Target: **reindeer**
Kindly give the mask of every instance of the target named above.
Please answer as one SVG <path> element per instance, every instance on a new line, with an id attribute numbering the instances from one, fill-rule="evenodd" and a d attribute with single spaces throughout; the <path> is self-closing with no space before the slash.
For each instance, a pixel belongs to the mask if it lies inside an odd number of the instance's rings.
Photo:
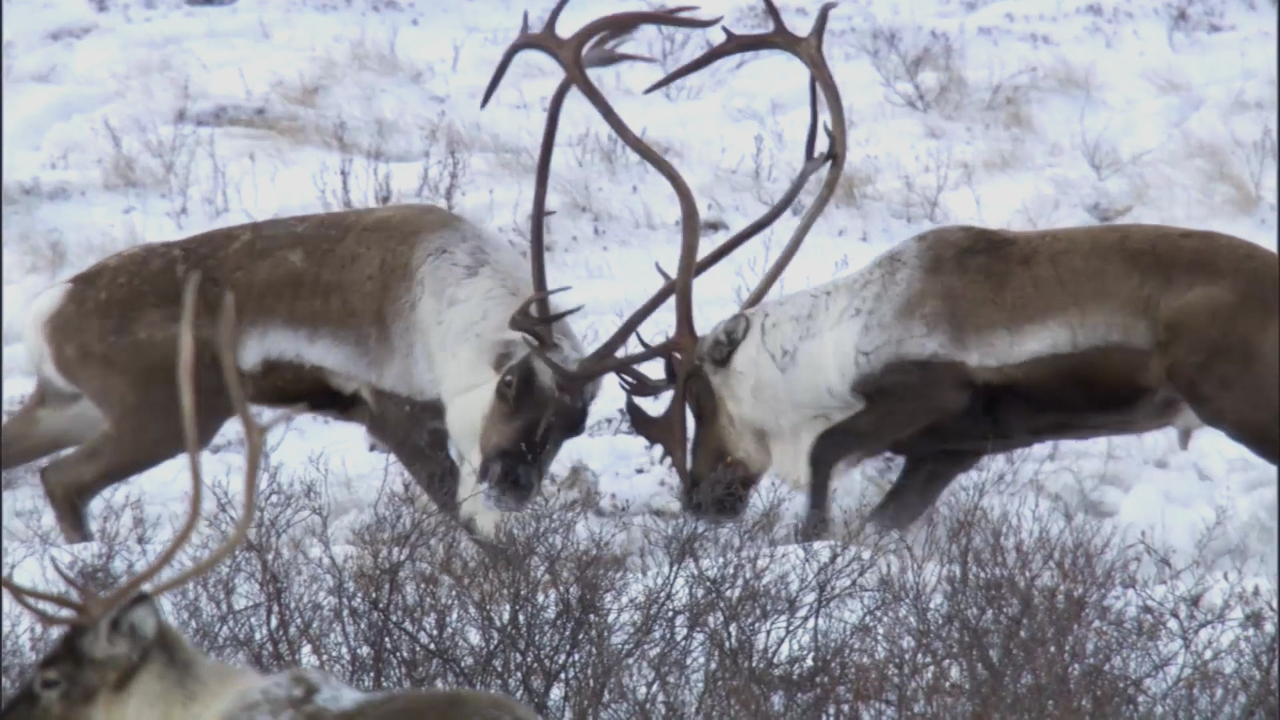
<path id="1" fill-rule="evenodd" d="M 243 512 L 229 536 L 209 554 L 184 571 L 146 591 L 141 589 L 169 564 L 192 535 L 200 513 L 202 490 L 200 463 L 200 402 L 207 398 L 197 374 L 201 349 L 197 319 L 199 270 L 188 275 L 182 294 L 176 358 L 179 413 L 192 484 L 189 515 L 170 543 L 150 565 L 106 594 L 93 593 L 55 564 L 55 571 L 79 594 L 78 598 L 24 588 L 7 576 L 0 581 L 13 599 L 47 626 L 67 627 L 51 651 L 41 659 L 29 680 L 0 707 L 0 717 L 10 720 L 57 718 L 65 720 L 252 720 L 256 718 L 329 718 L 351 720 L 406 720 L 431 717 L 537 720 L 536 712 L 502 694 L 464 690 L 402 691 L 362 694 L 320 671 L 297 669 L 270 675 L 216 660 L 192 644 L 162 616 L 156 598 L 206 573 L 235 551 L 253 522 L 265 428 L 253 421 L 246 399 L 248 393 L 238 371 L 234 296 L 226 290 L 216 329 L 216 350 L 228 404 L 244 426 L 246 449 Z M 38 602 L 70 611 L 60 615 L 40 609 Z"/>
<path id="2" fill-rule="evenodd" d="M 171 378 L 182 276 L 194 270 L 203 272 L 207 297 L 232 290 L 242 305 L 239 359 L 251 404 L 293 407 L 364 424 L 372 438 L 395 454 L 437 505 L 482 537 L 491 537 L 501 512 L 525 508 L 564 441 L 582 434 L 599 382 L 560 384 L 543 358 L 572 366 L 585 351 L 547 290 L 542 226 L 554 133 L 562 103 L 573 84 L 566 81 L 553 98 L 537 169 L 530 249 L 531 281 L 517 250 L 499 237 L 444 209 L 427 205 L 404 205 L 280 218 L 213 230 L 183 240 L 139 246 L 114 255 L 40 294 L 31 304 L 24 337 L 38 381 L 26 404 L 3 425 L 3 469 L 11 469 L 75 445 L 75 450 L 43 467 L 40 480 L 64 536 L 72 544 L 92 539 L 84 510 L 100 492 L 181 453 L 183 444 Z M 619 52 L 616 46 L 642 23 L 708 28 L 707 22 L 678 17 L 689 7 L 663 12 L 620 13 L 600 19 L 574 36 L 574 62 L 583 70 L 650 58 Z M 198 440 L 206 446 L 231 415 L 214 375 L 201 373 Z M 196 329 L 202 366 L 213 362 L 205 329 Z M 450 443 L 461 457 L 461 470 L 450 454 Z"/>
<path id="3" fill-rule="evenodd" d="M 761 476 L 771 468 L 794 487 L 809 489 L 809 511 L 800 532 L 801 540 L 818 539 L 827 533 L 830 478 L 835 465 L 889 452 L 905 456 L 905 467 L 867 521 L 889 530 L 906 528 L 934 503 L 948 484 L 985 456 L 1050 441 L 1141 433 L 1173 425 L 1184 444 L 1195 427 L 1213 426 L 1273 465 L 1280 459 L 1280 268 L 1275 252 L 1222 233 L 1157 225 L 1118 225 L 1015 231 L 966 226 L 938 227 L 901 242 L 856 273 L 761 303 L 810 225 L 802 221 L 786 250 L 737 312 L 700 337 L 692 324 L 691 280 L 707 263 L 693 264 L 697 241 L 688 239 L 696 213 L 684 214 L 686 238 L 677 275 L 655 297 L 677 296 L 674 336 L 644 353 L 643 358 L 664 357 L 665 380 L 654 380 L 627 366 L 615 370 L 628 389 L 627 411 L 635 430 L 670 457 L 681 480 L 684 507 L 713 520 L 739 517 Z M 770 0 L 764 2 L 775 28 L 758 36 L 734 34 L 648 89 L 658 89 L 727 57 L 768 47 L 795 52 L 796 41 Z M 674 392 L 666 413 L 652 417 L 634 399 L 669 391 Z M 845 126 L 834 89 L 825 95 L 836 131 Z M 686 462 L 685 406 L 695 418 L 691 457 Z M 809 42 L 818 47 L 830 3 L 822 7 Z M 823 209 L 835 184 L 828 182 L 804 220 Z M 844 158 L 842 138 L 827 179 L 838 177 Z"/>

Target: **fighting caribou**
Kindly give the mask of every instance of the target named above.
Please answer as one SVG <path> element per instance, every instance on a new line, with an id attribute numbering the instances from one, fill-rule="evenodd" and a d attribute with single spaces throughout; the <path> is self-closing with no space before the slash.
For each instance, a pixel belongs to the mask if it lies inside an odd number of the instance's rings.
<path id="1" fill-rule="evenodd" d="M 538 347 L 532 347 L 565 387 L 577 387 L 616 373 L 632 395 L 658 394 L 669 388 L 646 377 L 634 366 L 664 356 L 670 365 L 676 344 L 692 334 L 692 288 L 693 280 L 778 220 L 797 199 L 808 180 L 825 166 L 829 168 L 817 197 L 803 215 L 794 234 L 752 295 L 763 296 L 776 280 L 835 191 L 843 165 L 847 142 L 844 116 L 838 88 L 823 54 L 822 41 L 833 2 L 821 6 L 809 35 L 799 36 L 786 29 L 772 1 L 765 4 L 776 25 L 771 33 L 738 34 L 725 30 L 727 41 L 740 52 L 781 49 L 800 60 L 809 69 L 810 121 L 805 147 L 805 159 L 790 186 L 770 209 L 697 261 L 701 227 L 698 206 L 687 183 L 673 165 L 628 127 L 588 76 L 577 59 L 587 39 L 599 31 L 603 20 L 591 22 L 569 37 L 559 37 L 554 27 L 568 0 L 558 0 L 541 30 L 529 30 L 527 12 L 519 35 L 504 54 L 485 93 L 481 107 L 490 100 L 515 56 L 525 50 L 536 50 L 556 59 L 566 76 L 552 101 L 542 150 L 549 152 L 559 108 L 570 85 L 576 87 L 622 142 L 662 176 L 675 192 L 680 209 L 681 245 L 676 277 L 672 278 L 658 267 L 667 282 L 575 367 L 569 367 Z M 677 337 L 653 347 L 643 343 L 641 351 L 619 356 L 631 336 L 674 293 Z M 630 397 L 626 406 L 637 431 L 652 442 L 684 435 L 683 400 L 679 412 L 669 412 L 662 423 L 646 417 Z M 650 87 L 646 94 L 695 72 L 712 63 L 696 61 L 676 69 Z M 827 150 L 815 154 L 819 124 L 819 92 L 823 97 L 831 119 L 826 129 Z M 664 443 L 678 470 L 684 466 L 685 447 L 684 441 Z M 711 27 L 722 18 L 689 21 L 684 27 Z M 546 197 L 534 194 L 535 217 L 541 217 Z M 695 8 L 683 7 L 663 11 L 673 16 Z M 683 375 L 675 381 L 677 395 L 684 391 Z"/>
<path id="2" fill-rule="evenodd" d="M 253 522 L 265 428 L 255 422 L 246 403 L 247 391 L 237 367 L 235 296 L 225 290 L 215 329 L 207 331 L 231 412 L 241 420 L 246 440 L 243 510 L 232 532 L 213 551 L 183 571 L 145 591 L 143 587 L 163 571 L 190 538 L 199 518 L 202 494 L 199 427 L 201 407 L 209 398 L 196 374 L 202 352 L 197 307 L 209 305 L 197 294 L 201 272 L 193 271 L 184 283 L 181 300 L 175 355 L 180 427 L 190 465 L 191 493 L 188 517 L 165 549 L 148 566 L 107 593 L 93 592 L 55 564 L 55 570 L 77 595 L 63 595 L 26 588 L 6 576 L 0 582 L 13 599 L 47 626 L 67 628 L 50 651 L 39 661 L 31 676 L 0 708 L 0 716 L 8 720 L 59 718 L 66 720 L 253 720 L 257 718 L 345 718 L 349 720 L 407 720 L 427 717 L 490 718 L 494 720 L 538 720 L 537 712 L 507 695 L 469 690 L 407 690 L 362 694 L 320 670 L 294 669 L 265 676 L 250 668 L 220 662 L 189 642 L 181 631 L 164 618 L 156 599 L 202 575 L 233 553 Z"/>
<path id="3" fill-rule="evenodd" d="M 1215 232 L 1158 225 L 1113 225 L 1018 231 L 965 226 L 939 227 L 911 237 L 848 276 L 762 302 L 833 190 L 844 160 L 843 115 L 829 74 L 808 63 L 824 92 L 837 139 L 827 180 L 783 253 L 737 312 L 699 337 L 692 320 L 691 279 L 721 256 L 718 251 L 695 265 L 697 215 L 691 200 L 682 203 L 685 236 L 677 274 L 654 298 L 657 303 L 676 293 L 676 327 L 672 337 L 636 357 L 663 357 L 667 377 L 656 381 L 627 366 L 615 369 L 628 390 L 627 411 L 636 430 L 669 457 L 681 479 L 686 509 L 707 518 L 732 519 L 744 513 L 752 489 L 769 469 L 809 496 L 809 510 L 799 537 L 814 540 L 827 534 L 832 469 L 888 452 L 904 456 L 904 468 L 867 520 L 881 528 L 905 529 L 935 502 L 949 483 L 984 457 L 1049 441 L 1133 434 L 1174 426 L 1183 445 L 1195 427 L 1214 427 L 1274 466 L 1280 458 L 1280 265 L 1276 253 L 1242 239 Z M 822 29 L 833 3 L 822 6 L 809 38 L 789 32 L 772 0 L 764 0 L 774 30 L 750 35 L 727 32 L 725 40 L 648 88 L 650 93 L 727 57 L 764 48 L 820 55 Z M 667 411 L 652 417 L 635 400 L 674 391 Z M 695 420 L 690 458 L 685 423 L 686 406 Z"/>
<path id="4" fill-rule="evenodd" d="M 564 441 L 581 434 L 599 382 L 563 383 L 549 367 L 575 366 L 585 350 L 547 291 L 542 221 L 552 148 L 560 108 L 570 88 L 582 85 L 587 69 L 650 59 L 616 49 L 641 23 L 696 28 L 716 23 L 679 16 L 690 7 L 667 11 L 619 13 L 601 18 L 574 34 L 568 61 L 582 77 L 562 84 L 553 99 L 538 164 L 528 269 L 514 246 L 470 221 L 432 205 L 401 205 L 281 218 L 216 229 L 183 240 L 138 246 L 113 255 L 36 296 L 29 309 L 24 338 L 38 381 L 24 406 L 2 426 L 2 467 L 7 470 L 75 446 L 40 470 L 42 485 L 67 542 L 91 540 L 85 507 L 104 490 L 177 455 L 184 449 L 172 376 L 182 278 L 192 270 L 204 273 L 203 305 L 229 289 L 241 304 L 238 358 L 251 404 L 297 408 L 364 424 L 372 438 L 392 451 L 441 510 L 462 520 L 475 537 L 490 537 L 502 512 L 524 509 Z M 197 325 L 198 440 L 207 446 L 232 413 L 216 375 L 208 327 Z M 494 77 L 499 77 L 511 60 L 508 53 Z"/>

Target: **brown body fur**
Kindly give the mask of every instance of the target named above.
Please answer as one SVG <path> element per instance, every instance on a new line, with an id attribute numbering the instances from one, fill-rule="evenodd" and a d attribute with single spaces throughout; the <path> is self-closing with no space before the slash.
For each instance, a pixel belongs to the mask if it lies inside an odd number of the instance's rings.
<path id="1" fill-rule="evenodd" d="M 989 338 L 1001 327 L 1013 333 L 1059 319 L 1085 331 L 1091 324 L 1111 323 L 1134 344 L 1100 346 L 1004 366 L 957 368 L 956 380 L 940 384 L 966 388 L 948 414 L 921 425 L 928 412 L 902 423 L 913 429 L 886 448 L 907 458 L 897 481 L 871 515 L 872 522 L 895 529 L 907 526 L 934 502 L 948 483 L 986 455 L 1026 448 L 1042 442 L 1143 433 L 1169 426 L 1187 405 L 1203 423 L 1222 431 L 1273 465 L 1280 461 L 1280 266 L 1276 254 L 1246 241 L 1219 233 L 1151 225 L 1118 226 L 1018 232 L 965 227 L 941 229 L 919 239 L 927 244 L 928 311 L 905 307 L 903 321 L 919 321 L 959 342 L 972 338 Z M 815 445 L 814 467 L 826 464 L 820 452 L 836 444 L 855 449 L 859 443 L 833 427 L 834 435 Z"/>

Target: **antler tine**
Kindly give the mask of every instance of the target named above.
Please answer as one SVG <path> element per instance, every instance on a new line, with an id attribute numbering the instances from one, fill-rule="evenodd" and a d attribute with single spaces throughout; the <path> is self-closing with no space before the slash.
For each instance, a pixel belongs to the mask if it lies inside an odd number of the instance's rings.
<path id="1" fill-rule="evenodd" d="M 832 154 L 828 152 L 805 163 L 788 188 L 766 212 L 719 245 L 696 263 L 693 275 L 696 279 L 751 239 L 778 220 L 788 207 L 792 205 L 810 178 L 824 165 L 832 159 Z M 631 315 L 601 346 L 620 347 L 631 334 L 636 333 L 642 323 L 675 293 L 676 280 L 658 268 L 666 283 Z M 619 359 L 623 365 L 635 364 L 654 357 L 649 355 L 640 360 L 640 354 Z"/>
<path id="2" fill-rule="evenodd" d="M 543 359 L 564 380 L 584 382 L 609 373 L 629 369 L 627 379 L 634 382 L 640 373 L 631 366 L 666 355 L 675 345 L 671 340 L 655 345 L 647 345 L 637 332 L 640 325 L 674 294 L 678 278 L 673 279 L 659 266 L 658 271 L 667 282 L 618 327 L 591 356 L 600 358 L 589 363 L 584 361 L 574 370 L 566 369 L 544 354 Z M 806 162 L 792 183 L 775 204 L 759 217 L 726 240 L 697 262 L 693 276 L 700 276 L 776 221 L 794 202 L 809 179 L 833 157 L 829 152 Z M 616 352 L 633 332 L 642 345 L 642 352 L 619 357 L 611 357 L 609 353 Z M 647 378 L 646 389 L 655 387 L 660 383 Z M 667 383 L 664 392 L 675 385 Z"/>
<path id="3" fill-rule="evenodd" d="M 629 396 L 638 397 L 654 397 L 674 388 L 677 375 L 675 365 L 670 355 L 666 353 L 663 357 L 665 376 L 663 381 L 654 380 L 632 366 L 624 366 L 614 371 L 623 385 L 624 389 Z M 645 351 L 655 351 L 654 347 L 645 341 L 640 334 L 636 332 L 636 340 Z M 668 282 L 675 282 L 668 277 Z"/>
<path id="4" fill-rule="evenodd" d="M 71 573 L 64 569 L 57 560 L 51 558 L 50 563 L 54 571 L 64 583 L 73 588 L 83 600 L 94 596 L 89 587 L 74 577 Z"/>
<path id="5" fill-rule="evenodd" d="M 535 293 L 546 292 L 545 241 L 546 194 L 555 137 L 563 104 L 569 91 L 576 86 L 586 89 L 590 83 L 586 76 L 586 69 L 613 65 L 627 61 L 654 62 L 652 58 L 620 52 L 615 48 L 642 24 L 659 24 L 680 27 L 708 27 L 719 20 L 703 21 L 677 15 L 697 8 L 686 6 L 657 11 L 617 13 L 593 21 L 566 39 L 558 37 L 554 26 L 568 1 L 561 0 L 553 8 L 541 31 L 529 31 L 527 10 L 524 15 L 520 33 L 502 56 L 482 99 L 482 108 L 486 106 L 516 55 L 524 49 L 537 49 L 555 58 L 567 74 L 551 97 L 535 177 L 534 205 L 531 217 L 531 268 Z M 539 316 L 550 316 L 549 304 L 544 297 L 536 303 Z M 551 345 L 549 330 L 532 336 L 544 347 Z"/>
<path id="6" fill-rule="evenodd" d="M 53 599 L 64 600 L 54 595 L 43 593 L 21 586 L 6 578 L 0 578 L 0 586 L 9 591 L 11 597 L 17 604 L 33 614 L 41 624 L 49 626 L 74 625 L 80 623 L 84 608 L 74 608 L 75 615 L 57 615 L 41 609 L 32 602 L 33 599 L 45 601 L 61 605 Z"/>
<path id="7" fill-rule="evenodd" d="M 673 388 L 674 384 L 670 382 L 656 381 L 633 367 L 624 367 L 615 371 L 627 395 L 633 397 L 655 397 L 664 393 Z"/>
<path id="8" fill-rule="evenodd" d="M 699 9 L 695 6 L 685 6 L 649 11 L 631 11 L 611 14 L 592 21 L 568 37 L 562 38 L 557 35 L 555 25 L 568 0 L 559 0 L 553 8 L 542 28 L 537 31 L 530 31 L 528 23 L 528 11 L 524 13 L 521 29 L 516 38 L 503 53 L 482 97 L 481 109 L 485 108 L 517 54 L 525 50 L 536 49 L 554 58 L 566 72 L 580 59 L 587 44 L 601 34 L 625 28 L 634 29 L 646 24 L 688 28 L 707 28 L 719 22 L 720 18 L 705 20 L 683 17 L 679 14 Z"/>
<path id="9" fill-rule="evenodd" d="M 670 281 L 650 301 L 655 306 L 664 300 L 669 286 L 674 286 L 677 302 L 677 338 L 683 335 L 686 320 L 680 309 L 691 310 L 691 280 L 776 220 L 795 199 L 806 182 L 823 164 L 833 163 L 818 199 L 805 215 L 781 256 L 743 305 L 744 310 L 759 302 L 789 262 L 818 215 L 829 201 L 842 169 L 846 148 L 843 113 L 838 91 L 822 53 L 822 39 L 830 12 L 837 3 L 831 2 L 823 5 L 808 36 L 801 37 L 787 29 L 775 4 L 770 0 L 764 1 L 774 26 L 771 32 L 739 36 L 726 28 L 723 42 L 646 89 L 647 94 L 732 55 L 766 49 L 781 49 L 800 59 L 810 69 L 810 124 L 805 147 L 806 156 L 800 172 L 784 197 L 756 221 L 725 242 L 694 268 L 682 265 L 674 281 Z M 632 396 L 643 396 L 658 386 L 656 382 L 640 383 L 632 372 L 620 376 L 628 393 L 626 409 L 636 431 L 652 444 L 660 445 L 683 481 L 687 483 L 685 413 L 688 373 L 694 361 L 690 347 L 677 366 L 672 400 L 665 412 L 655 417 L 642 410 Z M 826 154 L 813 157 L 818 119 L 816 92 L 819 87 L 823 92 L 838 133 L 827 132 L 829 144 Z M 619 333 L 635 331 L 624 324 Z"/>
<path id="10" fill-rule="evenodd" d="M 243 494 L 243 508 L 239 521 L 228 537 L 211 553 L 199 562 L 154 588 L 151 594 L 160 595 L 208 572 L 235 550 L 247 534 L 255 517 L 257 488 L 264 449 L 264 430 L 253 418 L 250 412 L 236 360 L 236 346 L 237 326 L 234 298 L 229 291 L 224 294 L 218 326 L 218 350 L 224 385 L 243 428 L 246 442 Z M 199 464 L 198 454 L 191 454 L 190 458 L 194 475 Z M 184 409 L 187 415 L 194 415 L 194 405 L 185 405 Z"/>
<path id="11" fill-rule="evenodd" d="M 537 339 L 538 344 L 549 348 L 552 342 L 551 326 L 556 323 L 581 310 L 585 307 L 581 305 L 553 314 L 548 311 L 539 315 L 534 315 L 531 310 L 536 303 L 545 306 L 546 299 L 553 295 L 569 290 L 569 286 L 535 292 L 518 306 L 508 321 L 508 328 Z"/>
<path id="12" fill-rule="evenodd" d="M 551 293 L 547 290 L 545 262 L 545 219 L 550 213 L 545 209 L 550 169 L 560 116 L 567 96 L 574 86 L 573 81 L 567 76 L 560 83 L 550 99 L 547 117 L 535 172 L 535 183 L 530 235 L 530 258 L 534 292 L 543 296 L 535 302 L 540 317 L 547 318 L 551 316 L 548 298 Z M 614 46 L 628 39 L 637 26 L 617 28 L 604 33 L 584 52 L 583 63 L 585 68 L 605 67 L 630 60 L 654 62 L 652 58 L 618 52 Z M 545 335 L 540 333 L 531 335 L 548 348 L 552 343 L 549 328 Z M 553 26 L 563 2 L 547 23 Z"/>
<path id="13" fill-rule="evenodd" d="M 40 622 L 46 625 L 64 625 L 77 624 L 85 612 L 84 604 L 56 594 L 36 590 L 20 585 L 8 577 L 0 577 L 0 586 L 7 590 L 14 601 L 37 617 Z M 70 616 L 53 614 L 40 608 L 34 604 L 33 600 L 45 602 L 71 611 L 76 614 Z"/>
<path id="14" fill-rule="evenodd" d="M 810 124 L 806 139 L 806 164 L 814 159 L 812 154 L 816 139 L 818 116 L 816 91 L 821 90 L 832 121 L 827 131 L 829 143 L 828 155 L 832 162 L 818 196 L 802 218 L 787 245 L 742 304 L 742 309 L 753 307 L 764 298 L 793 258 L 819 215 L 824 211 L 834 192 L 842 172 L 847 150 L 847 138 L 843 108 L 838 88 L 823 54 L 823 40 L 830 13 L 836 6 L 837 2 L 828 2 L 820 7 L 810 32 L 804 36 L 799 36 L 787 28 L 773 0 L 764 0 L 765 8 L 774 26 L 768 33 L 738 34 L 724 28 L 726 38 L 718 45 L 672 72 L 645 90 L 646 94 L 655 91 L 728 57 L 748 52 L 771 49 L 784 51 L 802 61 L 810 71 Z"/>

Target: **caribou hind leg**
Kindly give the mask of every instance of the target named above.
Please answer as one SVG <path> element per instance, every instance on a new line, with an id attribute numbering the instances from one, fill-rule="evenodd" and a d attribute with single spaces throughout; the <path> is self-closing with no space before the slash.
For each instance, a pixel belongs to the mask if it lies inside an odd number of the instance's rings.
<path id="1" fill-rule="evenodd" d="M 70 453 L 51 462 L 40 473 L 45 492 L 66 540 L 73 544 L 93 539 L 85 515 L 88 505 L 101 492 L 182 453 L 185 446 L 177 387 L 167 382 L 129 382 L 119 377 L 103 378 L 103 388 L 89 387 L 86 393 L 105 412 L 105 427 Z M 215 360 L 211 357 L 197 363 L 196 412 L 197 440 L 203 450 L 233 413 Z M 172 377 L 174 369 L 148 368 L 148 378 Z"/>
<path id="2" fill-rule="evenodd" d="M 1161 352 L 1166 361 L 1165 371 L 1169 380 L 1200 420 L 1224 433 L 1273 465 L 1280 464 L 1280 349 L 1280 331 L 1273 316 L 1264 338 L 1248 333 L 1247 329 L 1266 324 L 1241 321 L 1240 299 L 1214 289 L 1190 293 L 1170 305 L 1163 314 L 1163 337 Z"/>
<path id="3" fill-rule="evenodd" d="M 43 381 L 38 381 L 35 390 L 21 409 L 5 422 L 0 433 L 0 453 L 4 470 L 20 466 L 86 441 L 105 428 L 105 419 L 93 404 L 81 395 L 58 390 Z"/>

